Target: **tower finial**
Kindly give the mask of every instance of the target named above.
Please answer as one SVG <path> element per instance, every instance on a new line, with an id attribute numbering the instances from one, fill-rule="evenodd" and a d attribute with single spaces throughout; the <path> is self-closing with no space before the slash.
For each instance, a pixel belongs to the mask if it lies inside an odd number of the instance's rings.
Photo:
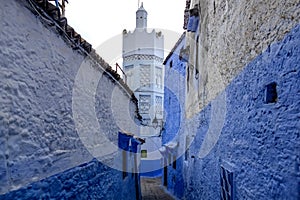
<path id="1" fill-rule="evenodd" d="M 140 6 L 136 12 L 136 28 L 143 28 L 141 29 L 147 28 L 147 12 L 144 8 L 143 6 L 143 2 L 142 1 Z"/>

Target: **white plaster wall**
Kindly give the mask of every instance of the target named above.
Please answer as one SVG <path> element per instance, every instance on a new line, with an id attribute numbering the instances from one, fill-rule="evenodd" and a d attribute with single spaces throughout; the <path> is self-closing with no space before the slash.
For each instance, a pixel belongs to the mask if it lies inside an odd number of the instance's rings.
<path id="1" fill-rule="evenodd" d="M 88 162 L 97 155 L 97 148 L 89 152 L 85 143 L 80 134 L 79 130 L 85 130 L 89 135 L 84 136 L 94 143 L 90 146 L 98 147 L 106 141 L 116 144 L 118 131 L 122 129 L 134 133 L 138 133 L 137 127 L 133 125 L 136 107 L 127 94 L 112 78 L 107 75 L 95 78 L 101 78 L 100 82 L 91 82 L 93 77 L 90 72 L 97 74 L 102 74 L 103 70 L 90 59 L 86 59 L 84 71 L 80 74 L 82 82 L 81 86 L 92 86 L 96 88 L 93 94 L 91 88 L 82 88 L 82 97 L 89 97 L 72 105 L 73 101 L 75 83 L 78 78 L 78 72 L 85 57 L 80 51 L 72 49 L 64 39 L 57 32 L 55 27 L 43 24 L 41 18 L 36 16 L 28 9 L 29 5 L 22 1 L 1 1 L 0 16 L 0 119 L 0 194 L 10 191 L 52 175 L 59 173 L 83 163 Z M 80 116 L 75 123 L 74 116 L 74 106 L 84 113 L 87 118 L 91 117 L 90 124 L 82 123 Z M 108 164 L 113 163 L 113 153 L 105 158 Z M 97 130 L 92 124 L 96 121 L 101 128 Z M 95 104 L 87 103 L 88 98 L 94 100 Z M 92 107 L 84 107 L 85 104 Z M 90 98 L 92 94 L 95 98 Z"/>
<path id="2" fill-rule="evenodd" d="M 134 54 L 140 54 L 155 55 L 161 58 L 163 58 L 164 39 L 163 35 L 158 36 L 158 32 L 157 32 L 153 29 L 136 29 L 132 32 L 129 32 L 125 34 L 123 34 L 123 57 Z"/>

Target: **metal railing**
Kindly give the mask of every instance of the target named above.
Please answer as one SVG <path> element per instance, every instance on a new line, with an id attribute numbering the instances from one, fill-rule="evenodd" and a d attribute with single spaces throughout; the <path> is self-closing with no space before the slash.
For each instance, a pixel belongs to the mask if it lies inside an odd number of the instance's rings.
<path id="1" fill-rule="evenodd" d="M 118 74 L 118 68 L 120 70 L 124 77 L 123 79 L 126 85 L 127 83 L 127 76 L 125 72 L 123 70 L 119 65 L 117 62 L 115 65 L 116 66 L 115 70 Z"/>

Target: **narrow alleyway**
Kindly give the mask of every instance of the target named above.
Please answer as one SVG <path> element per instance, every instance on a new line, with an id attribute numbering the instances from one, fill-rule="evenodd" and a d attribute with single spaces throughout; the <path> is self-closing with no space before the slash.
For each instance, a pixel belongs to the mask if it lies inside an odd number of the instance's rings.
<path id="1" fill-rule="evenodd" d="M 161 184 L 161 178 L 141 178 L 141 183 L 142 199 L 145 200 L 174 200 L 174 198 L 164 191 L 163 187 Z"/>

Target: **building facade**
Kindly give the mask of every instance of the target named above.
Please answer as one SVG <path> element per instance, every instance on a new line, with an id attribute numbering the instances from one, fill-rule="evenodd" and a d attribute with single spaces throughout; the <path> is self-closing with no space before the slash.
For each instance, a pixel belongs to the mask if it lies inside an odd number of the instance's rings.
<path id="1" fill-rule="evenodd" d="M 166 58 L 165 62 L 166 67 L 165 88 L 169 88 L 176 76 L 167 72 L 173 68 L 185 65 L 184 82 L 178 82 L 178 91 L 185 90 L 184 97 L 184 120 L 178 114 L 174 120 L 175 127 L 180 120 L 180 129 L 184 130 L 177 132 L 170 126 L 165 126 L 163 141 L 175 143 L 178 148 L 165 154 L 164 159 L 171 162 L 164 171 L 163 182 L 174 195 L 181 199 L 299 199 L 300 169 L 299 149 L 300 143 L 299 136 L 300 98 L 299 94 L 300 66 L 299 52 L 300 36 L 300 4 L 296 1 L 290 1 L 288 5 L 283 1 L 269 2 L 261 1 L 251 2 L 242 0 L 238 3 L 219 0 L 211 1 L 196 0 L 187 2 L 188 14 L 185 26 L 186 33 L 184 42 L 175 45 L 174 51 L 180 51 L 179 55 L 172 54 Z M 177 109 L 171 103 L 181 99 L 181 94 L 171 96 L 165 90 L 165 108 L 167 115 Z M 172 157 L 177 154 L 175 163 Z M 166 142 L 166 149 L 170 146 Z M 181 149 L 185 149 L 184 154 Z"/>
<path id="2" fill-rule="evenodd" d="M 139 111 L 142 118 L 142 124 L 140 132 L 140 136 L 146 138 L 146 142 L 142 147 L 142 153 L 141 172 L 149 172 L 155 170 L 159 170 L 161 167 L 161 155 L 158 150 L 161 145 L 161 132 L 163 117 L 164 82 L 164 69 L 162 64 L 164 56 L 164 37 L 161 32 L 157 32 L 154 30 L 147 30 L 147 13 L 142 4 L 136 13 L 136 29 L 132 32 L 123 31 L 123 69 L 126 75 L 128 86 L 133 90 L 138 102 Z"/>
<path id="3" fill-rule="evenodd" d="M 185 31 L 179 39 L 167 57 L 164 62 L 165 68 L 165 75 L 164 108 L 166 115 L 163 134 L 162 133 L 163 151 L 163 169 L 162 184 L 172 193 L 179 198 L 183 197 L 184 188 L 183 175 L 183 164 L 184 160 L 183 158 L 185 151 L 181 146 L 178 146 L 179 142 L 186 139 L 181 137 L 184 136 L 184 131 L 185 115 L 184 111 L 185 105 L 185 89 L 186 67 L 184 59 L 180 53 L 185 48 L 186 35 Z"/>
<path id="4" fill-rule="evenodd" d="M 66 24 L 56 24 L 61 19 L 52 11 L 56 8 L 48 1 L 22 1 L 15 0 L 7 2 L 2 2 L 0 18 L 1 25 L 0 36 L 1 47 L 0 52 L 0 67 L 2 72 L 0 76 L 0 194 L 0 200 L 18 199 L 140 199 L 138 176 L 134 171 L 138 166 L 134 156 L 123 156 L 118 147 L 118 132 L 122 129 L 135 134 L 139 130 L 130 124 L 132 120 L 138 121 L 136 100 L 132 96 L 132 91 L 125 89 L 125 84 L 118 80 L 118 75 L 96 54 L 90 53 L 83 46 L 84 42 L 75 48 L 75 41 L 81 36 L 74 36 L 74 30 L 68 25 L 67 34 L 60 31 L 64 29 Z M 112 98 L 117 99 L 116 105 L 112 103 Z M 117 125 L 116 116 L 122 121 Z M 102 152 L 108 153 L 103 157 L 99 156 Z M 123 166 L 126 170 L 126 175 L 122 170 Z M 131 147 L 136 147 L 131 140 Z"/>

